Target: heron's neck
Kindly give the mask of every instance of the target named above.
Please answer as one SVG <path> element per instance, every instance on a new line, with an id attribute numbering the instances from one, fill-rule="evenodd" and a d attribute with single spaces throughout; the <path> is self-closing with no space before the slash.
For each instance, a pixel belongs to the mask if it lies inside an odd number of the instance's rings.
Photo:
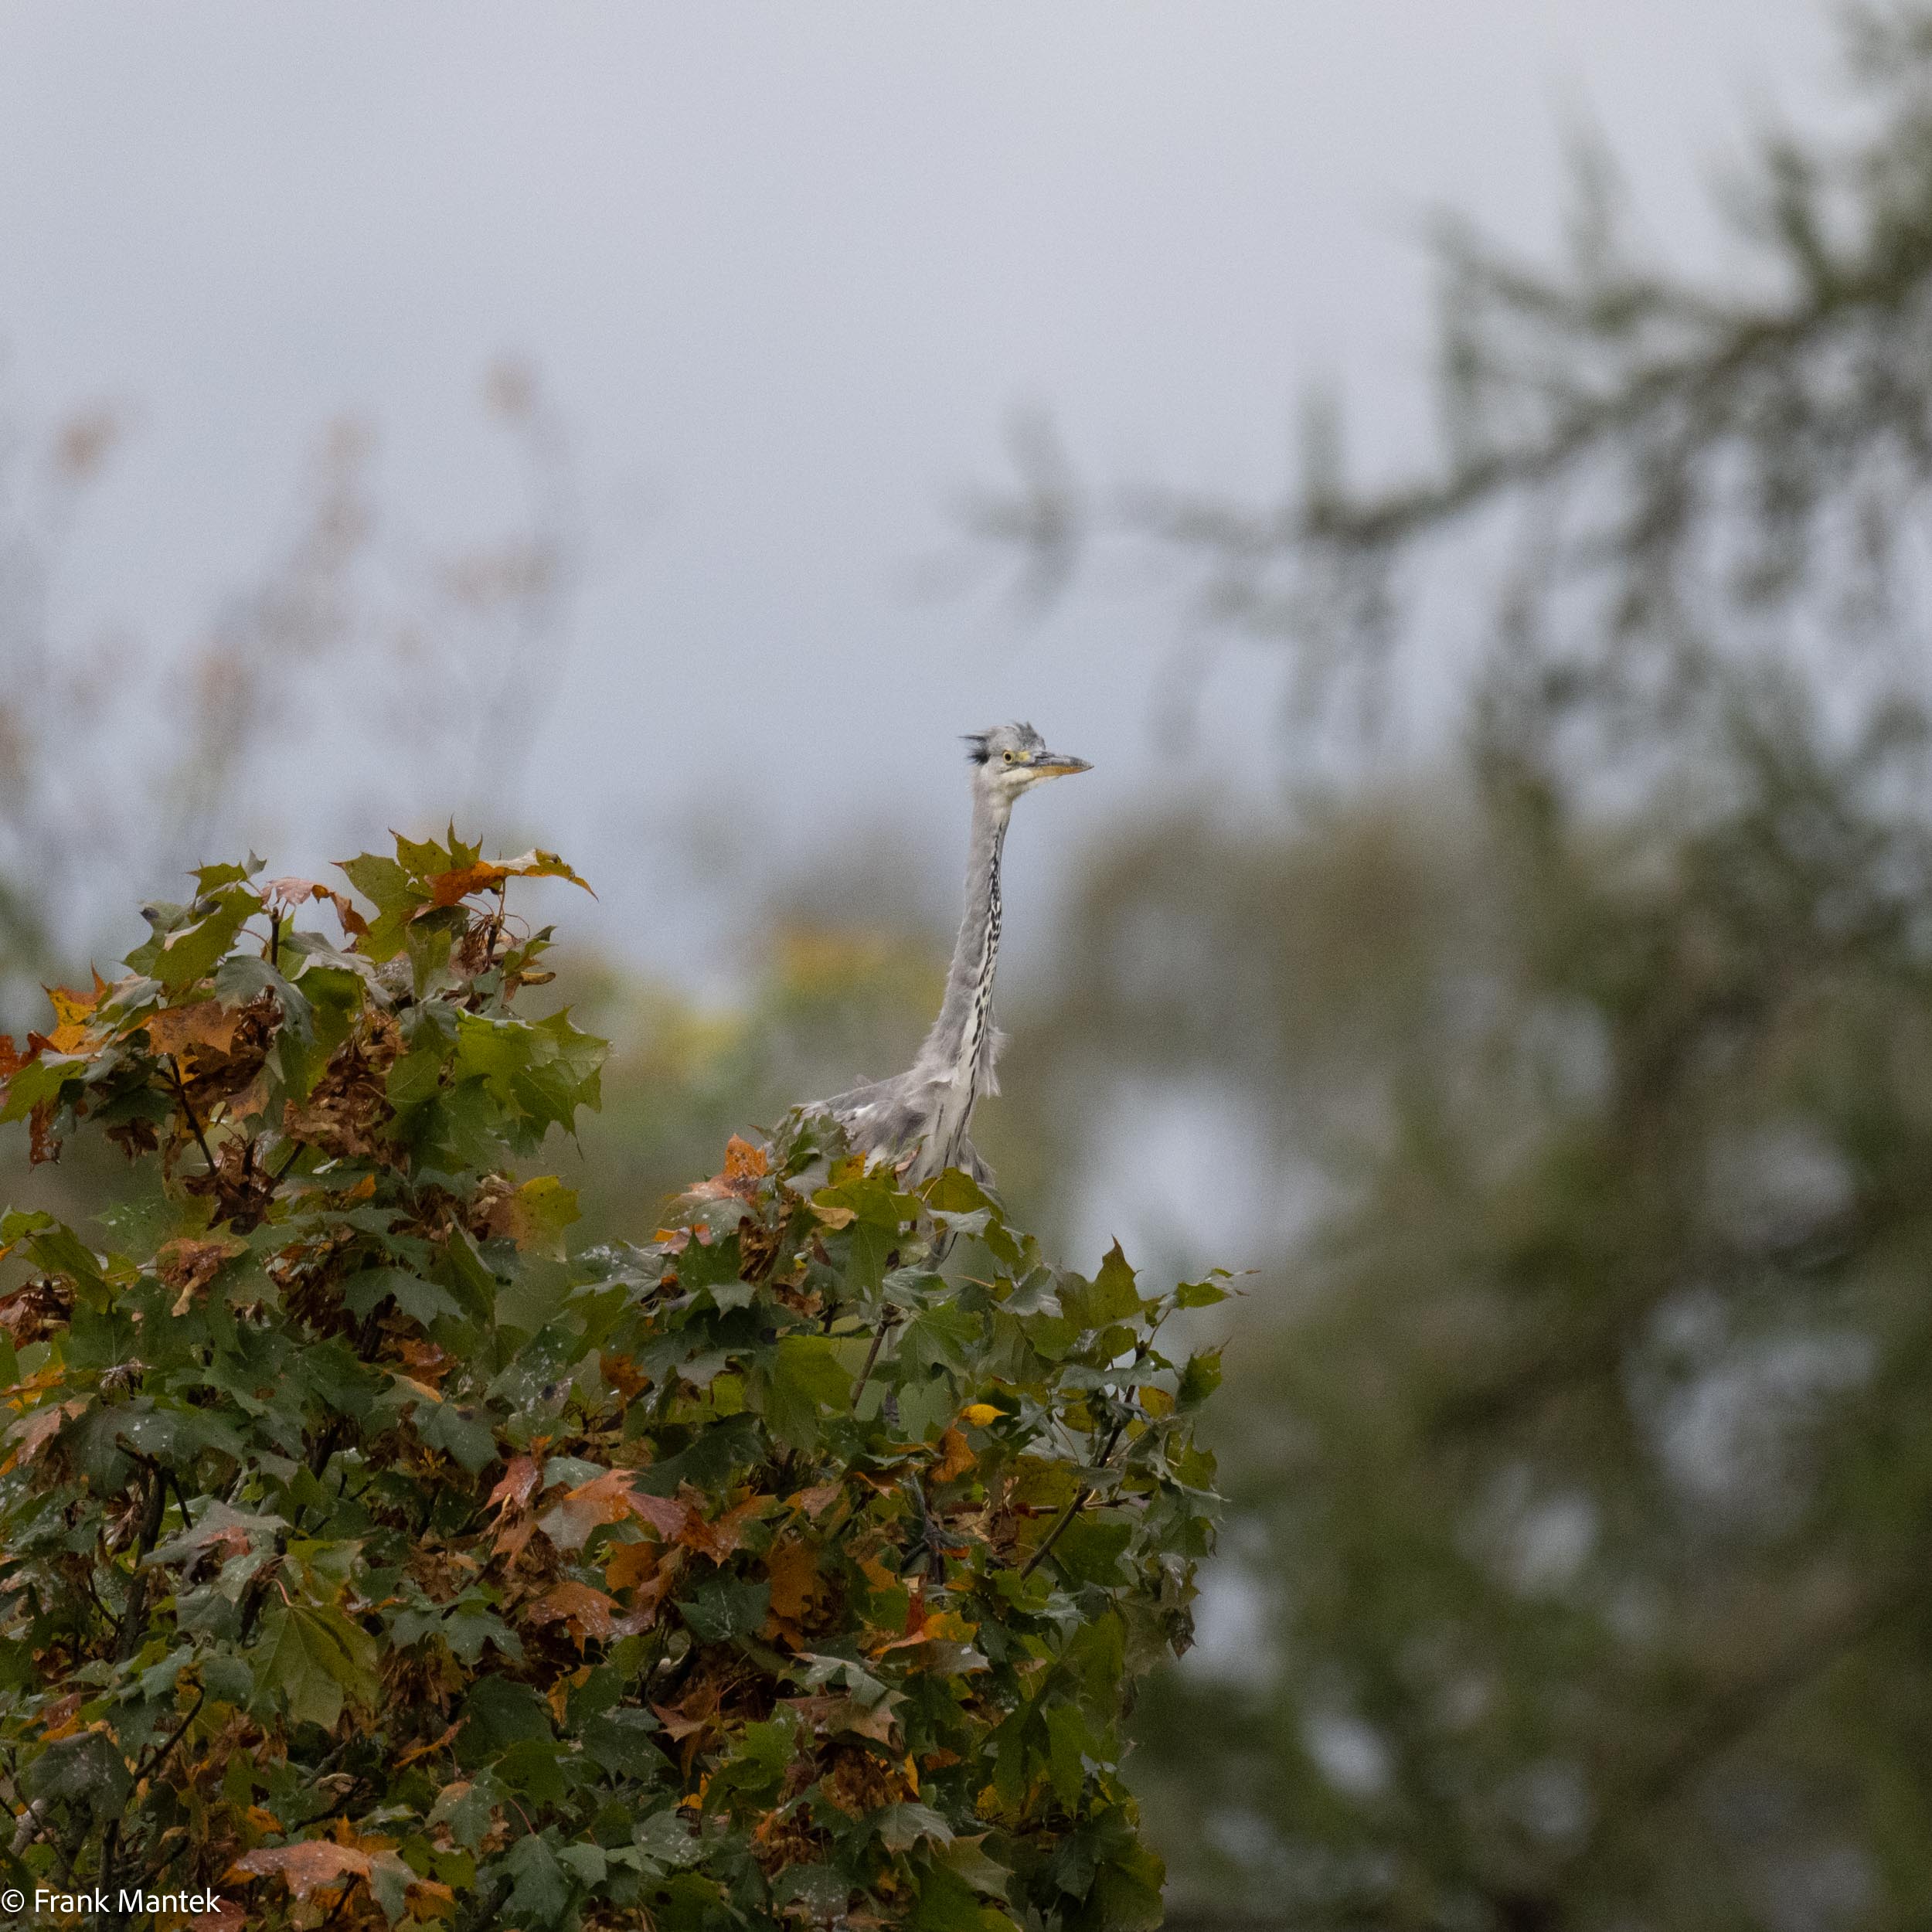
<path id="1" fill-rule="evenodd" d="M 1011 804 L 993 801 L 975 789 L 964 911 L 951 960 L 943 1005 L 920 1056 L 928 1064 L 956 1066 L 977 1053 L 988 1024 L 990 992 L 1001 932 L 1000 863 Z"/>

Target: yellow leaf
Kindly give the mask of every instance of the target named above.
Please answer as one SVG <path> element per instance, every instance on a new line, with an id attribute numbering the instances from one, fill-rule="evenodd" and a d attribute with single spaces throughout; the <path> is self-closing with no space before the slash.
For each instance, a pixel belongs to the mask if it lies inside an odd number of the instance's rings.
<path id="1" fill-rule="evenodd" d="M 93 992 L 83 994 L 66 988 L 45 988 L 59 1023 L 63 1026 L 80 1022 L 90 1017 L 107 988 L 97 973 Z"/>

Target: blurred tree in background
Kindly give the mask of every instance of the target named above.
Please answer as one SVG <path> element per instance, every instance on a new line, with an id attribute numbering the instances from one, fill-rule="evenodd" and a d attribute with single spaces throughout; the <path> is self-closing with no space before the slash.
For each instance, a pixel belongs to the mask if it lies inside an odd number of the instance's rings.
<path id="1" fill-rule="evenodd" d="M 352 419 L 331 426 L 294 494 L 285 536 L 250 581 L 227 596 L 192 635 L 172 645 L 111 628 L 90 634 L 76 623 L 68 577 L 87 501 L 131 427 L 127 410 L 98 404 L 49 426 L 0 415 L 0 1020 L 19 1028 L 41 1009 L 39 981 L 100 945 L 129 943 L 106 926 L 138 886 L 182 872 L 237 828 L 265 843 L 296 807 L 305 827 L 352 842 L 389 815 L 419 811 L 424 801 L 488 798 L 500 813 L 516 811 L 520 764 L 553 682 L 535 689 L 525 672 L 535 649 L 554 668 L 567 650 L 581 527 L 567 445 L 554 409 L 527 369 L 505 362 L 484 383 L 486 415 L 512 446 L 528 498 L 499 532 L 451 547 L 425 540 L 379 490 L 372 433 Z M 328 740 L 354 771 L 353 795 L 319 801 L 332 822 L 316 826 L 317 798 L 286 793 L 286 744 L 296 730 Z M 407 759 L 382 755 L 406 742 Z"/>
<path id="2" fill-rule="evenodd" d="M 1458 231 L 1445 236 L 1444 459 L 1412 487 L 1352 488 L 1325 433 L 1285 502 L 1257 509 L 1138 491 L 1097 512 L 1049 464 L 991 522 L 1059 553 L 1027 568 L 1046 581 L 1097 543 L 1170 546 L 1199 582 L 1197 616 L 1288 651 L 1294 753 L 1389 714 L 1418 647 L 1459 649 L 1433 590 L 1447 556 L 1494 579 L 1451 768 L 1395 782 L 1366 753 L 1284 835 L 1189 821 L 1126 835 L 1094 870 L 1028 1073 L 1041 1136 L 1076 1136 L 1136 1084 L 1209 1081 L 1265 1146 L 1291 1227 L 1245 1321 L 1219 1445 L 1234 1506 L 1219 1664 L 1171 1673 L 1144 1709 L 1140 1777 L 1175 1872 L 1175 1923 L 1513 1931 L 1917 1927 L 1932 1920 L 1932 768 L 1928 761 L 1926 515 L 1932 478 L 1932 15 L 1920 7 L 1853 21 L 1851 49 L 1872 117 L 1862 145 L 1841 156 L 1770 138 L 1740 201 L 1740 266 L 1721 286 L 1680 279 L 1629 248 L 1607 167 L 1586 165 L 1569 262 L 1545 273 Z"/>

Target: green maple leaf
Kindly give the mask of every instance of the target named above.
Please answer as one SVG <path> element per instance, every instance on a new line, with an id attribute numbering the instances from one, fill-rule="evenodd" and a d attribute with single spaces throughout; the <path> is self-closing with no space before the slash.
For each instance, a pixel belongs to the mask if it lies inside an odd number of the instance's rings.
<path id="1" fill-rule="evenodd" d="M 362 1704 L 373 1704 L 377 1690 L 376 1644 L 365 1631 L 334 1607 L 296 1603 L 271 1612 L 264 1622 L 262 1638 L 255 1651 L 257 1681 L 264 1692 L 280 1692 L 286 1699 L 291 1719 L 333 1729 L 349 1697 Z"/>

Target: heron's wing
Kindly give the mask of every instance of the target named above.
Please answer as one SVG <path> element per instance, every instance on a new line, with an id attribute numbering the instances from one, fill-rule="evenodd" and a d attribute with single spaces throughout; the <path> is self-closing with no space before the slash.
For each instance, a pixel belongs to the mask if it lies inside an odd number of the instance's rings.
<path id="1" fill-rule="evenodd" d="M 991 1188 L 994 1184 L 995 1179 L 992 1169 L 968 1139 L 962 1143 L 957 1165 L 968 1174 L 974 1181 L 984 1187 Z"/>
<path id="2" fill-rule="evenodd" d="M 828 1114 L 841 1121 L 855 1146 L 866 1150 L 878 1149 L 896 1154 L 906 1149 L 925 1131 L 929 1111 L 919 1104 L 919 1094 L 927 1083 L 910 1073 L 883 1080 L 869 1082 L 813 1104 L 805 1111 Z"/>

